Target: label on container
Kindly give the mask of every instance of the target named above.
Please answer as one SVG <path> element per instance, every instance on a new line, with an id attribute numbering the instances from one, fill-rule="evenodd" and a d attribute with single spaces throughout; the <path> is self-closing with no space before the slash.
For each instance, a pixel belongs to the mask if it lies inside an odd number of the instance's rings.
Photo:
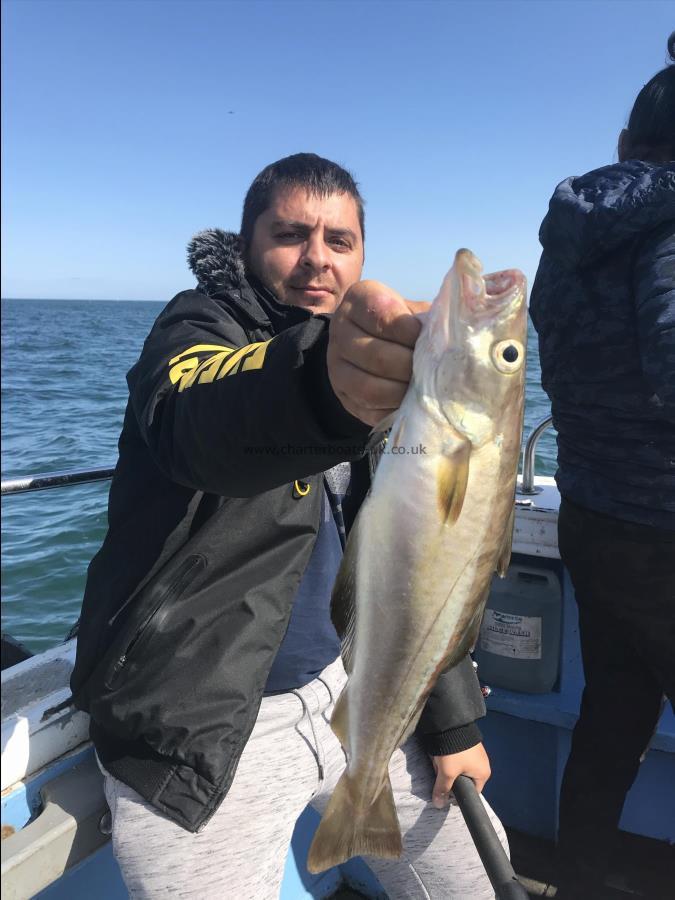
<path id="1" fill-rule="evenodd" d="M 479 646 L 481 650 L 500 656 L 518 659 L 539 660 L 542 656 L 542 619 L 538 617 L 530 617 L 510 614 L 487 608 L 485 612 L 480 632 Z"/>

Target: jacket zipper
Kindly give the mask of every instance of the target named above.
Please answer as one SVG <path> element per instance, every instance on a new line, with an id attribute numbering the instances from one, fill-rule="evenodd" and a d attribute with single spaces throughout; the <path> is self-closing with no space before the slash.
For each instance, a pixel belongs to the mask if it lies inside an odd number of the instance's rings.
<path id="1" fill-rule="evenodd" d="M 160 609 L 170 600 L 181 593 L 189 581 L 194 569 L 203 567 L 206 559 L 202 556 L 189 556 L 181 565 L 174 580 L 160 598 L 123 652 L 116 661 L 106 681 L 109 687 L 113 685 L 125 666 L 134 649 L 145 633 Z"/>

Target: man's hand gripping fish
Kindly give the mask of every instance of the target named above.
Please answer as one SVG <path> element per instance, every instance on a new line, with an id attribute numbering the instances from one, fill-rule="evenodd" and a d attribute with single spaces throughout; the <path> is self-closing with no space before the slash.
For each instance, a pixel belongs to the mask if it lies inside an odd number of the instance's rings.
<path id="1" fill-rule="evenodd" d="M 458 662 L 475 642 L 493 572 L 505 575 L 511 552 L 515 487 L 523 418 L 526 328 L 526 288 L 524 275 L 515 269 L 481 277 L 482 265 L 469 250 L 460 250 L 426 318 L 415 348 L 411 384 L 393 422 L 387 447 L 400 449 L 381 458 L 370 493 L 353 527 L 333 592 L 332 618 L 343 640 L 342 654 L 349 680 L 334 709 L 331 725 L 347 753 L 347 766 L 329 802 L 309 852 L 308 869 L 316 873 L 356 855 L 399 856 L 402 851 L 401 835 L 388 772 L 391 755 L 413 733 L 425 702 L 440 673 Z"/>

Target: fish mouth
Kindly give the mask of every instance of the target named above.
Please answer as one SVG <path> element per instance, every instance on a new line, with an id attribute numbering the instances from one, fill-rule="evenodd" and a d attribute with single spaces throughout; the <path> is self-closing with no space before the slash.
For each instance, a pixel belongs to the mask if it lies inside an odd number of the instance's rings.
<path id="1" fill-rule="evenodd" d="M 494 303 L 507 300 L 515 292 L 521 295 L 524 294 L 525 284 L 525 277 L 522 272 L 516 269 L 509 269 L 495 273 L 491 273 L 485 276 L 484 280 L 486 296 Z"/>
<path id="2" fill-rule="evenodd" d="M 514 313 L 521 305 L 526 293 L 526 278 L 518 269 L 508 269 L 482 276 L 482 264 L 469 249 L 462 249 L 457 252 L 455 259 L 455 266 L 458 276 L 463 303 L 471 315 L 480 318 L 494 317 L 502 319 Z"/>

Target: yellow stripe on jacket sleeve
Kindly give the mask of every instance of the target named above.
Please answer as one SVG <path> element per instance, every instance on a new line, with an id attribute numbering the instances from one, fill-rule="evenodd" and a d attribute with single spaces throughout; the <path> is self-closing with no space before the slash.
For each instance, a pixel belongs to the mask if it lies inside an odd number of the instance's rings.
<path id="1" fill-rule="evenodd" d="M 194 383 L 198 376 L 209 372 L 213 366 L 212 380 L 223 360 L 233 353 L 235 349 L 220 347 L 221 352 L 201 360 L 196 356 L 181 360 L 172 365 L 169 371 L 169 377 L 172 384 L 179 383 L 179 391 L 183 391 Z"/>
<path id="2" fill-rule="evenodd" d="M 258 370 L 262 368 L 268 346 L 271 340 L 264 342 L 256 342 L 240 348 L 232 348 L 219 345 L 196 345 L 170 359 L 169 376 L 172 384 L 178 383 L 178 391 L 182 392 L 196 383 L 210 383 L 217 379 L 244 371 Z M 188 356 L 189 353 L 200 353 L 209 350 L 221 351 L 201 360 L 199 356 Z"/>
<path id="3" fill-rule="evenodd" d="M 245 358 L 241 367 L 241 371 L 261 369 L 263 365 L 268 345 L 271 341 L 267 341 L 258 345 L 252 354 Z"/>
<path id="4" fill-rule="evenodd" d="M 192 383 L 197 374 L 197 370 L 200 365 L 200 357 L 196 355 L 190 355 L 214 350 L 220 351 L 219 356 L 223 354 L 228 355 L 236 349 L 222 345 L 199 344 L 193 346 L 173 357 L 169 362 L 169 377 L 172 384 L 180 383 L 179 390 L 183 390 Z M 213 355 L 208 358 L 213 360 Z"/>
<path id="5" fill-rule="evenodd" d="M 222 367 L 218 375 L 218 379 L 222 378 L 230 374 L 234 374 L 238 364 L 244 357 L 247 357 L 246 361 L 254 359 L 258 354 L 258 359 L 247 367 L 249 370 L 262 368 L 262 366 L 269 341 L 254 343 L 241 348 L 231 355 L 229 357 Z"/>
<path id="6" fill-rule="evenodd" d="M 199 345 L 194 345 L 183 351 L 170 360 L 169 365 L 172 366 L 181 359 L 191 354 L 197 354 L 206 351 L 231 351 L 235 349 L 224 345 L 204 344 L 197 344 Z"/>

